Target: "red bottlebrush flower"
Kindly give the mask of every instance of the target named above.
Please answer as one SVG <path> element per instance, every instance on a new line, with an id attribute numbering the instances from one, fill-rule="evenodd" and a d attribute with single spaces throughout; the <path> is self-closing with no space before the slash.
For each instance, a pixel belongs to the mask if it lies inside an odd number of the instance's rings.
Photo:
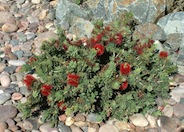
<path id="1" fill-rule="evenodd" d="M 64 103 L 64 101 L 61 101 L 57 103 L 58 108 L 60 108 Z M 66 105 L 62 107 L 62 111 L 63 111 L 67 108 Z"/>
<path id="2" fill-rule="evenodd" d="M 44 84 L 41 88 L 42 90 L 49 91 L 53 88 L 53 86 L 46 84 Z"/>
<path id="3" fill-rule="evenodd" d="M 156 41 L 152 40 L 149 40 L 147 46 L 148 48 L 152 47 L 150 46 Z"/>
<path id="4" fill-rule="evenodd" d="M 120 71 L 122 75 L 128 75 L 131 71 L 131 65 L 128 63 L 122 63 L 120 66 Z"/>
<path id="5" fill-rule="evenodd" d="M 51 91 L 43 90 L 41 90 L 41 94 L 44 96 L 46 96 L 46 97 L 50 95 Z"/>
<path id="6" fill-rule="evenodd" d="M 164 51 L 161 51 L 159 54 L 160 58 L 167 58 L 168 56 L 168 52 Z"/>
<path id="7" fill-rule="evenodd" d="M 30 57 L 28 63 L 29 65 L 33 63 L 35 61 L 36 61 L 38 60 L 34 57 Z"/>
<path id="8" fill-rule="evenodd" d="M 121 90 L 125 90 L 128 86 L 128 82 L 126 81 L 122 83 L 119 89 Z"/>
<path id="9" fill-rule="evenodd" d="M 135 46 L 134 45 L 134 49 L 138 55 L 141 55 L 142 54 L 145 47 L 146 46 L 144 46 L 140 44 L 139 44 Z"/>
<path id="10" fill-rule="evenodd" d="M 91 42 L 94 46 L 98 41 L 98 39 L 96 38 L 91 38 Z"/>
<path id="11" fill-rule="evenodd" d="M 68 48 L 66 44 L 63 44 L 62 48 L 66 51 L 68 50 Z"/>
<path id="12" fill-rule="evenodd" d="M 113 41 L 115 44 L 120 45 L 122 44 L 123 38 L 122 34 L 120 33 L 116 34 L 115 35 Z"/>
<path id="13" fill-rule="evenodd" d="M 30 88 L 34 80 L 36 80 L 32 75 L 28 74 L 25 76 L 25 79 L 23 81 L 28 88 L 28 90 L 32 90 Z"/>
<path id="14" fill-rule="evenodd" d="M 69 73 L 67 76 L 67 84 L 71 85 L 75 87 L 79 86 L 78 85 L 78 81 L 79 83 L 80 76 L 79 76 L 75 74 Z"/>
<path id="15" fill-rule="evenodd" d="M 95 48 L 97 51 L 97 56 L 100 56 L 104 53 L 105 49 L 103 45 L 98 43 L 99 44 L 96 44 L 92 47 Z"/>

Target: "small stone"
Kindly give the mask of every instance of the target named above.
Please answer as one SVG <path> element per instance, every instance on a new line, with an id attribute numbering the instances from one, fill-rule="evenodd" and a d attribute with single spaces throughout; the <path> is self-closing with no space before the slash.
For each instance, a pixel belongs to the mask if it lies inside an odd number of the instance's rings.
<path id="1" fill-rule="evenodd" d="M 151 115 L 148 115 L 147 113 L 146 117 L 149 123 L 152 128 L 157 127 L 157 118 Z"/>
<path id="2" fill-rule="evenodd" d="M 23 96 L 21 93 L 13 93 L 11 99 L 14 100 L 21 100 Z"/>
<path id="3" fill-rule="evenodd" d="M 117 128 L 113 125 L 109 124 L 104 124 L 106 125 L 101 126 L 99 130 L 99 132 L 119 132 Z"/>
<path id="4" fill-rule="evenodd" d="M 15 23 L 15 18 L 12 13 L 5 11 L 0 11 L 0 24 L 9 23 Z"/>
<path id="5" fill-rule="evenodd" d="M 19 58 L 17 59 L 22 58 L 23 54 L 23 51 L 19 50 L 15 51 L 12 53 L 14 54 Z"/>
<path id="6" fill-rule="evenodd" d="M 4 122 L 0 122 L 0 132 L 4 132 L 7 127 L 8 127 L 6 123 Z"/>
<path id="7" fill-rule="evenodd" d="M 7 62 L 11 65 L 17 66 L 21 66 L 27 63 L 24 62 L 26 61 L 20 60 L 10 60 Z"/>
<path id="8" fill-rule="evenodd" d="M 8 93 L 3 93 L 1 94 L 0 95 L 0 104 L 3 104 L 10 99 L 11 95 Z"/>
<path id="9" fill-rule="evenodd" d="M 39 19 L 42 20 L 44 20 L 47 14 L 47 10 L 42 10 L 39 15 Z"/>
<path id="10" fill-rule="evenodd" d="M 10 128 L 10 126 L 15 126 L 15 121 L 12 119 L 7 119 L 6 122 Z"/>
<path id="11" fill-rule="evenodd" d="M 88 132 L 95 132 L 99 131 L 99 125 L 96 123 L 89 123 L 88 128 Z"/>
<path id="12" fill-rule="evenodd" d="M 149 124 L 146 118 L 141 114 L 135 114 L 129 118 L 134 125 L 136 126 L 145 127 Z"/>
<path id="13" fill-rule="evenodd" d="M 74 122 L 74 125 L 78 127 L 86 127 L 88 125 L 87 122 L 79 121 L 78 122 Z"/>
<path id="14" fill-rule="evenodd" d="M 175 105 L 177 102 L 172 98 L 168 98 L 170 99 L 165 101 L 165 102 L 171 105 Z"/>
<path id="15" fill-rule="evenodd" d="M 27 102 L 27 98 L 25 97 L 24 97 L 20 100 L 22 104 L 23 103 L 26 103 Z"/>
<path id="16" fill-rule="evenodd" d="M 17 60 L 17 56 L 15 54 L 11 53 L 9 53 L 8 56 L 10 60 Z"/>
<path id="17" fill-rule="evenodd" d="M 20 47 L 22 51 L 30 51 L 32 49 L 31 45 L 27 44 L 23 44 L 25 45 L 21 45 Z"/>
<path id="18" fill-rule="evenodd" d="M 8 127 L 8 129 L 14 132 L 16 132 L 19 128 L 18 127 L 14 125 L 15 126 L 12 126 Z"/>
<path id="19" fill-rule="evenodd" d="M 2 31 L 8 33 L 15 32 L 18 28 L 15 24 L 7 23 L 5 23 L 2 27 Z"/>
<path id="20" fill-rule="evenodd" d="M 6 66 L 6 64 L 2 63 L 0 63 L 0 72 L 2 72 Z"/>
<path id="21" fill-rule="evenodd" d="M 87 115 L 87 121 L 91 122 L 98 123 L 102 122 L 102 118 L 98 115 L 93 113 L 91 113 Z"/>
<path id="22" fill-rule="evenodd" d="M 14 39 L 12 39 L 11 41 L 10 39 L 10 44 L 12 44 L 12 46 L 17 46 L 19 44 L 18 40 Z"/>
<path id="23" fill-rule="evenodd" d="M 15 72 L 16 66 L 9 66 L 5 68 L 4 67 L 4 71 L 9 73 L 12 74 Z"/>
<path id="24" fill-rule="evenodd" d="M 28 121 L 24 121 L 23 124 L 23 128 L 26 130 L 31 131 L 33 129 L 33 125 Z"/>
<path id="25" fill-rule="evenodd" d="M 17 81 L 22 81 L 23 77 L 23 74 L 21 73 L 17 73 L 13 74 L 17 77 L 16 78 Z"/>
<path id="26" fill-rule="evenodd" d="M 29 95 L 29 91 L 28 91 L 27 87 L 23 86 L 21 88 L 20 86 L 20 91 L 19 92 L 27 97 Z"/>
<path id="27" fill-rule="evenodd" d="M 59 116 L 59 120 L 63 122 L 65 122 L 66 118 L 67 118 L 65 114 L 63 114 Z"/>
<path id="28" fill-rule="evenodd" d="M 166 105 L 163 110 L 164 111 L 162 111 L 165 116 L 172 117 L 173 113 L 173 107 L 169 105 Z"/>
<path id="29" fill-rule="evenodd" d="M 114 124 L 118 129 L 120 131 L 126 130 L 131 131 L 132 129 L 128 123 L 121 121 L 116 121 Z"/>
<path id="30" fill-rule="evenodd" d="M 50 124 L 49 123 L 45 123 L 41 125 L 39 129 L 41 132 L 53 132 L 51 131 L 55 132 L 53 131 L 58 132 L 56 128 L 52 128 Z"/>
<path id="31" fill-rule="evenodd" d="M 59 131 L 60 132 L 72 132 L 71 128 L 65 125 L 61 122 L 60 122 L 57 127 Z"/>
<path id="32" fill-rule="evenodd" d="M 38 4 L 42 1 L 40 0 L 32 0 L 30 1 L 34 4 Z"/>
<path id="33" fill-rule="evenodd" d="M 10 85 L 10 81 L 11 81 L 9 77 L 10 76 L 4 75 L 2 75 L 0 79 L 1 85 L 3 87 L 8 87 Z"/>
<path id="34" fill-rule="evenodd" d="M 158 132 L 160 131 L 156 128 L 149 128 L 144 131 L 146 132 Z"/>
<path id="35" fill-rule="evenodd" d="M 77 114 L 74 118 L 76 122 L 81 121 L 85 121 L 86 117 L 85 116 L 81 114 Z"/>
<path id="36" fill-rule="evenodd" d="M 78 127 L 71 127 L 72 132 L 84 132 Z"/>
<path id="37" fill-rule="evenodd" d="M 157 121 L 159 122 L 162 129 L 166 130 L 166 132 L 174 132 L 174 131 L 177 127 L 178 126 L 178 122 L 177 122 L 173 119 L 166 116 L 161 116 L 159 120 Z"/>
<path id="38" fill-rule="evenodd" d="M 0 121 L 4 122 L 5 121 L 10 118 L 14 118 L 17 114 L 17 110 L 14 106 L 10 106 L 6 105 L 7 106 L 0 105 L 0 113 L 1 117 L 0 115 Z"/>
<path id="39" fill-rule="evenodd" d="M 178 118 L 184 117 L 184 104 L 178 104 L 174 105 L 174 115 Z"/>
<path id="40" fill-rule="evenodd" d="M 74 119 L 71 117 L 67 117 L 65 123 L 66 126 L 70 126 L 74 123 Z"/>

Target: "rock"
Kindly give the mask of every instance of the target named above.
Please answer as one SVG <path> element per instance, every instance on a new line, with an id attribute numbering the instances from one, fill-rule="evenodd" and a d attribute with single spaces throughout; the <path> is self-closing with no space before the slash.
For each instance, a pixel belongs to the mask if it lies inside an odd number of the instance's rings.
<path id="1" fill-rule="evenodd" d="M 92 37 L 91 34 L 93 30 L 94 26 L 91 24 L 92 23 L 82 18 L 76 18 L 75 23 L 71 28 L 70 26 L 69 32 L 76 35 L 76 36 L 80 38 L 84 38 L 88 37 L 88 38 Z"/>
<path id="2" fill-rule="evenodd" d="M 24 97 L 20 100 L 22 104 L 23 103 L 26 103 L 27 102 L 27 98 L 25 97 Z"/>
<path id="3" fill-rule="evenodd" d="M 1 86 L 4 87 L 8 87 L 10 84 L 10 80 L 9 76 L 5 75 L 2 75 L 0 78 Z"/>
<path id="4" fill-rule="evenodd" d="M 102 122 L 102 118 L 98 115 L 93 113 L 91 113 L 87 115 L 87 121 L 95 123 L 99 123 Z"/>
<path id="5" fill-rule="evenodd" d="M 6 64 L 2 63 L 0 63 L 0 72 L 4 71 L 3 70 L 6 66 Z"/>
<path id="6" fill-rule="evenodd" d="M 129 118 L 132 123 L 136 126 L 145 127 L 149 124 L 146 118 L 141 114 L 135 114 Z"/>
<path id="7" fill-rule="evenodd" d="M 87 122 L 79 121 L 78 122 L 74 122 L 74 125 L 78 127 L 86 127 L 88 125 Z"/>
<path id="8" fill-rule="evenodd" d="M 173 119 L 166 116 L 161 116 L 159 120 L 160 125 L 162 129 L 166 130 L 166 132 L 174 132 L 174 131 L 177 127 L 178 123 Z"/>
<path id="9" fill-rule="evenodd" d="M 135 30 L 133 35 L 141 39 L 142 37 L 142 39 L 151 38 L 154 40 L 166 40 L 166 36 L 164 32 L 160 27 L 155 24 L 149 23 L 143 23 L 145 24 L 138 25 Z"/>
<path id="10" fill-rule="evenodd" d="M 174 105 L 177 103 L 173 98 L 168 98 L 170 99 L 165 101 L 165 102 L 173 106 Z"/>
<path id="11" fill-rule="evenodd" d="M 49 123 L 45 123 L 41 125 L 39 129 L 41 132 L 50 132 L 54 131 L 58 132 L 56 128 L 52 128 L 50 124 Z"/>
<path id="12" fill-rule="evenodd" d="M 136 126 L 135 131 L 138 132 L 144 132 L 145 131 L 144 127 Z"/>
<path id="13" fill-rule="evenodd" d="M 120 131 L 126 130 L 131 131 L 132 129 L 129 124 L 129 123 L 121 121 L 117 121 L 114 123 L 114 127 L 115 125 L 118 129 Z"/>
<path id="14" fill-rule="evenodd" d="M 66 126 L 70 126 L 74 123 L 74 119 L 71 117 L 67 117 L 65 123 Z"/>
<path id="15" fill-rule="evenodd" d="M 47 14 L 47 10 L 42 10 L 39 15 L 38 18 L 39 16 L 39 20 L 44 20 L 45 19 Z"/>
<path id="16" fill-rule="evenodd" d="M 76 127 L 73 127 L 71 128 L 72 132 L 83 132 L 80 128 Z"/>
<path id="17" fill-rule="evenodd" d="M 113 125 L 109 124 L 104 124 L 106 125 L 101 126 L 99 130 L 99 132 L 119 132 L 117 128 Z"/>
<path id="18" fill-rule="evenodd" d="M 86 119 L 86 117 L 85 116 L 81 114 L 77 114 L 74 118 L 75 122 L 81 121 L 85 121 Z"/>
<path id="19" fill-rule="evenodd" d="M 0 132 L 4 132 L 7 127 L 8 127 L 6 123 L 4 122 L 0 122 Z"/>
<path id="20" fill-rule="evenodd" d="M 42 1 L 40 0 L 32 0 L 30 1 L 34 4 L 38 4 Z"/>
<path id="21" fill-rule="evenodd" d="M 163 17 L 158 20 L 157 25 L 161 27 L 161 30 L 162 28 L 165 32 L 167 36 L 168 35 L 174 33 L 184 33 L 184 12 L 175 12 L 177 13 L 172 13 L 167 15 Z"/>
<path id="22" fill-rule="evenodd" d="M 12 53 L 14 54 L 19 58 L 17 59 L 22 58 L 23 54 L 23 51 L 19 50 L 15 51 Z M 12 59 L 11 58 L 11 60 L 12 60 Z M 15 59 L 14 58 L 14 60 L 15 60 Z"/>
<path id="23" fill-rule="evenodd" d="M 12 119 L 7 119 L 6 122 L 7 123 L 9 127 L 14 126 L 15 126 L 15 121 Z"/>
<path id="24" fill-rule="evenodd" d="M 174 75 L 173 80 L 178 83 L 180 83 L 184 82 L 184 75 L 179 74 L 175 74 L 177 75 Z"/>
<path id="25" fill-rule="evenodd" d="M 11 95 L 8 93 L 1 93 L 0 96 L 0 104 L 3 104 L 10 99 Z"/>
<path id="26" fill-rule="evenodd" d="M 17 56 L 15 54 L 11 53 L 9 53 L 8 56 L 10 60 L 17 60 Z"/>
<path id="27" fill-rule="evenodd" d="M 150 126 L 153 128 L 156 127 L 154 128 L 158 127 L 157 124 L 157 118 L 151 115 L 148 115 L 147 113 L 146 117 L 148 121 Z"/>
<path id="28" fill-rule="evenodd" d="M 20 86 L 20 91 L 19 92 L 27 97 L 29 95 L 29 91 L 28 91 L 27 87 L 23 86 L 21 88 Z"/>
<path id="29" fill-rule="evenodd" d="M 0 11 L 0 24 L 9 23 L 15 23 L 15 18 L 12 13 L 5 11 Z"/>
<path id="30" fill-rule="evenodd" d="M 174 105 L 174 115 L 178 118 L 184 117 L 184 104 L 178 104 Z"/>
<path id="31" fill-rule="evenodd" d="M 67 126 L 62 123 L 59 123 L 57 127 L 59 131 L 60 132 L 72 132 L 72 129 L 71 131 L 70 127 Z"/>
<path id="32" fill-rule="evenodd" d="M 170 93 L 172 100 L 173 98 L 176 102 L 180 102 L 180 99 L 183 98 L 184 98 L 184 88 L 180 87 L 176 87 L 178 88 L 173 89 Z"/>
<path id="33" fill-rule="evenodd" d="M 13 93 L 11 99 L 14 100 L 21 100 L 23 96 L 21 93 Z"/>
<path id="34" fill-rule="evenodd" d="M 173 107 L 169 105 L 166 105 L 163 110 L 162 112 L 164 113 L 162 114 L 168 117 L 172 117 L 173 115 Z"/>
<path id="35" fill-rule="evenodd" d="M 1 117 L 0 115 L 0 121 L 4 122 L 5 121 L 10 118 L 14 118 L 17 114 L 17 109 L 13 106 L 7 106 L 9 105 L 4 106 L 0 105 L 0 113 Z"/>
<path id="36" fill-rule="evenodd" d="M 14 74 L 16 77 L 17 82 L 18 81 L 22 81 L 24 75 L 21 73 L 16 73 Z"/>
<path id="37" fill-rule="evenodd" d="M 37 31 L 38 27 L 38 23 L 36 22 L 32 22 L 34 23 L 30 23 L 29 26 L 28 31 L 30 32 L 34 32 L 35 33 Z"/>
<path id="38" fill-rule="evenodd" d="M 99 125 L 96 123 L 89 123 L 88 128 L 88 132 L 98 132 L 99 130 Z"/>
<path id="39" fill-rule="evenodd" d="M 30 51 L 32 48 L 30 44 L 23 44 L 25 45 L 21 45 L 20 48 L 22 51 Z"/>
<path id="40" fill-rule="evenodd" d="M 9 73 L 12 74 L 15 72 L 16 66 L 7 66 L 9 67 L 5 67 L 4 70 L 4 71 Z"/>
<path id="41" fill-rule="evenodd" d="M 18 28 L 15 24 L 7 23 L 5 23 L 2 27 L 2 31 L 8 33 L 15 32 Z"/>
<path id="42" fill-rule="evenodd" d="M 33 124 L 32 126 L 31 122 L 28 121 L 24 121 L 23 124 L 22 124 L 24 129 L 28 131 L 31 131 L 33 128 Z"/>
<path id="43" fill-rule="evenodd" d="M 27 63 L 24 62 L 26 61 L 20 60 L 10 60 L 7 62 L 11 65 L 16 66 L 21 66 Z"/>
<path id="44" fill-rule="evenodd" d="M 160 131 L 156 128 L 149 128 L 144 131 L 145 132 L 158 132 Z"/>
<path id="45" fill-rule="evenodd" d="M 44 40 L 47 40 L 51 38 L 56 39 L 59 37 L 54 33 L 50 31 L 49 31 L 47 32 L 46 32 L 38 34 L 37 38 L 35 39 L 34 43 L 37 48 L 40 48 L 41 45 Z"/>
<path id="46" fill-rule="evenodd" d="M 59 120 L 63 122 L 65 122 L 66 118 L 67 118 L 65 114 L 63 114 L 59 116 Z"/>

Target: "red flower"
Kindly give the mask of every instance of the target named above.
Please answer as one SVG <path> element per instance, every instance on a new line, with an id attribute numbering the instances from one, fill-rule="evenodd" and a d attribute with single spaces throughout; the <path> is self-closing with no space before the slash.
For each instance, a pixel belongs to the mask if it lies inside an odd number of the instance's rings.
<path id="1" fill-rule="evenodd" d="M 28 63 L 29 65 L 33 63 L 35 61 L 36 61 L 38 60 L 34 57 L 30 57 Z"/>
<path id="2" fill-rule="evenodd" d="M 25 76 L 25 79 L 23 81 L 28 88 L 28 90 L 32 90 L 30 88 L 34 80 L 36 80 L 32 75 L 28 74 Z"/>
<path id="3" fill-rule="evenodd" d="M 122 83 L 119 89 L 121 90 L 125 90 L 128 86 L 128 82 L 126 81 Z"/>
<path id="4" fill-rule="evenodd" d="M 66 52 L 68 49 L 67 45 L 65 44 L 63 44 L 62 47 Z"/>
<path id="5" fill-rule="evenodd" d="M 79 76 L 75 74 L 69 73 L 67 76 L 67 84 L 71 85 L 75 87 L 79 86 L 78 85 L 78 81 L 79 83 L 80 76 Z"/>
<path id="6" fill-rule="evenodd" d="M 128 75 L 131 71 L 131 65 L 128 63 L 122 63 L 120 66 L 120 71 L 122 75 Z"/>
<path id="7" fill-rule="evenodd" d="M 150 46 L 156 41 L 152 40 L 149 40 L 147 46 L 148 48 L 152 47 Z"/>
<path id="8" fill-rule="evenodd" d="M 44 96 L 49 96 L 51 92 L 51 90 L 53 87 L 51 85 L 45 84 L 41 87 L 41 94 Z"/>
<path id="9" fill-rule="evenodd" d="M 144 47 L 144 46 L 140 44 L 135 46 L 134 45 L 134 49 L 138 55 L 141 55 L 143 53 Z"/>
<path id="10" fill-rule="evenodd" d="M 61 101 L 57 103 L 58 108 L 60 108 L 64 103 L 64 101 Z M 62 111 L 63 111 L 67 108 L 66 105 L 62 107 Z"/>
<path id="11" fill-rule="evenodd" d="M 98 43 L 94 45 L 93 48 L 95 48 L 97 51 L 97 56 L 100 56 L 104 53 L 105 49 L 103 45 Z"/>
<path id="12" fill-rule="evenodd" d="M 123 38 L 122 34 L 120 33 L 116 34 L 115 35 L 113 41 L 115 44 L 120 45 L 122 44 Z"/>
<path id="13" fill-rule="evenodd" d="M 164 51 L 161 51 L 159 54 L 160 58 L 167 58 L 168 56 L 168 52 Z"/>
<path id="14" fill-rule="evenodd" d="M 51 90 L 53 86 L 46 84 L 45 84 L 40 88 L 43 90 L 50 91 Z"/>
<path id="15" fill-rule="evenodd" d="M 49 96 L 51 92 L 52 91 L 42 90 L 41 89 L 41 94 L 44 96 Z"/>

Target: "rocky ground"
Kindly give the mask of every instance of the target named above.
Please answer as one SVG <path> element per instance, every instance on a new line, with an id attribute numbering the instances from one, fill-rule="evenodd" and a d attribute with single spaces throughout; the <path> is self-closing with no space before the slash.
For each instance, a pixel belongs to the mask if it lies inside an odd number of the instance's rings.
<path id="1" fill-rule="evenodd" d="M 129 131 L 134 132 L 179 132 L 184 131 L 184 76 L 179 73 L 174 77 L 174 81 L 171 85 L 171 98 L 168 100 L 164 100 L 158 97 L 157 101 L 158 109 L 162 111 L 163 115 L 158 118 L 148 115 L 136 114 L 131 117 L 128 123 L 112 119 L 105 122 L 98 122 L 98 117 L 92 113 L 88 115 L 82 114 L 78 114 L 74 117 L 67 117 L 64 114 L 59 116 L 60 123 L 57 128 L 51 128 L 48 123 L 43 123 L 40 118 L 31 118 L 24 120 L 22 119 L 22 115 L 15 107 L 19 101 L 23 103 L 26 102 L 29 93 L 22 82 L 24 74 L 19 72 L 22 65 L 26 63 L 27 59 L 34 54 L 40 54 L 39 48 L 42 41 L 51 38 L 57 38 L 55 26 L 56 26 L 55 9 L 57 1 L 53 0 L 49 1 L 45 0 L 0 0 L 0 49 L 0 98 L 0 132 L 74 132 L 125 132 Z"/>

